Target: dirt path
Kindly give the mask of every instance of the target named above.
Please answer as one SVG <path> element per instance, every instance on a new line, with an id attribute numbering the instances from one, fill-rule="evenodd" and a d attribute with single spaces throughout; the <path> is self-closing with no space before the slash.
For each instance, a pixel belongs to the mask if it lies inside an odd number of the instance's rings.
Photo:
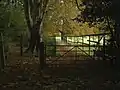
<path id="1" fill-rule="evenodd" d="M 39 66 L 37 58 L 33 59 L 35 60 L 30 60 L 28 56 L 23 56 L 21 57 L 19 53 L 19 48 L 14 48 L 11 54 L 8 58 L 8 64 L 5 68 L 4 72 L 1 72 L 0 75 L 0 90 L 120 90 L 120 72 L 116 71 L 112 69 L 104 67 L 108 64 L 104 65 L 101 61 L 86 61 L 86 64 L 81 62 L 81 66 L 78 68 L 72 68 L 66 67 L 68 68 L 63 67 L 59 68 L 46 68 L 41 74 L 39 71 Z"/>

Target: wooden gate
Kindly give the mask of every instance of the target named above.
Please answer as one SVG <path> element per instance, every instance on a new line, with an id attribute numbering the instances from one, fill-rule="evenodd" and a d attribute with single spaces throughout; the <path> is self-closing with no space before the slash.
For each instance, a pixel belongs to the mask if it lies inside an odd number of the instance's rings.
<path id="1" fill-rule="evenodd" d="M 65 39 L 61 39 L 61 37 L 50 37 L 51 41 L 50 40 L 47 44 L 46 42 L 45 48 L 46 64 L 50 66 L 52 66 L 59 67 L 65 65 L 63 66 L 67 66 L 69 65 L 74 66 L 78 64 L 82 61 L 89 60 L 96 60 L 100 59 L 103 60 L 104 58 L 105 49 L 107 44 L 107 40 L 109 39 L 109 33 L 105 33 L 103 34 L 93 34 L 89 35 L 75 36 L 66 36 Z M 98 52 L 100 50 L 103 49 L 103 52 L 102 53 Z M 99 55 L 101 55 L 98 59 L 98 53 L 100 53 Z M 95 54 L 96 52 L 97 54 Z"/>

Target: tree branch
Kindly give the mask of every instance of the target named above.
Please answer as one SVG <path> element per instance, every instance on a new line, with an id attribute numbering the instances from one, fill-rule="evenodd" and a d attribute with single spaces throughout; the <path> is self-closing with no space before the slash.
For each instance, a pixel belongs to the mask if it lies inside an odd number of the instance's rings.
<path id="1" fill-rule="evenodd" d="M 46 0 L 43 6 L 42 12 L 37 21 L 38 24 L 41 24 L 42 20 L 43 21 L 45 14 L 48 2 L 50 1 L 48 0 Z"/>
<path id="2" fill-rule="evenodd" d="M 29 6 L 29 4 L 28 0 L 24 0 L 24 10 L 25 16 L 29 30 L 31 30 L 32 26 L 31 20 L 30 17 Z"/>
<path id="3" fill-rule="evenodd" d="M 78 10 L 82 11 L 81 10 L 80 8 L 77 0 L 75 0 L 75 2 L 77 6 Z"/>

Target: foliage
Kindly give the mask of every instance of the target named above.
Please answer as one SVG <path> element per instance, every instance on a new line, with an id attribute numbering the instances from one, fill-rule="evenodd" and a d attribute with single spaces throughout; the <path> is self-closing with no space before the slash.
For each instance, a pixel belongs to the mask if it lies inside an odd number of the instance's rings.
<path id="1" fill-rule="evenodd" d="M 100 29 L 104 29 L 104 32 L 109 31 L 111 34 L 110 44 L 108 44 L 108 48 L 109 47 L 107 51 L 108 51 L 108 55 L 113 56 L 117 57 L 116 58 L 115 62 L 116 64 L 120 63 L 120 55 L 118 54 L 120 51 L 120 29 L 119 31 L 120 25 L 120 16 L 119 18 L 120 14 L 119 12 L 120 6 L 120 1 L 118 0 L 82 0 L 82 1 L 79 5 L 77 1 L 78 0 L 76 0 L 77 6 L 79 10 L 80 10 L 79 6 L 83 6 L 84 8 L 81 13 L 81 14 L 78 15 L 77 18 L 73 19 L 81 23 L 82 21 L 82 23 L 87 22 L 90 24 L 88 25 L 99 25 L 100 27 Z M 110 53 L 114 54 L 115 55 L 110 55 Z M 112 50 L 114 51 L 111 51 Z"/>
<path id="2" fill-rule="evenodd" d="M 79 10 L 81 10 L 81 12 L 75 19 L 76 20 L 79 22 L 88 22 L 90 26 L 91 25 L 97 25 L 102 23 L 101 27 L 99 28 L 102 29 L 108 30 L 108 22 L 109 20 L 109 24 L 111 28 L 113 28 L 116 22 L 118 25 L 119 21 L 119 18 L 120 20 L 118 10 L 120 9 L 119 4 L 120 4 L 119 0 L 113 0 L 115 1 L 111 0 L 82 0 L 82 2 L 80 3 L 77 2 L 77 0 L 76 1 L 78 6 Z M 79 7 L 84 7 L 84 9 L 82 9 L 82 11 Z M 103 29 L 102 27 L 103 25 Z"/>
<path id="3" fill-rule="evenodd" d="M 3 41 L 5 48 L 5 52 L 7 52 L 9 47 L 11 46 L 7 44 L 11 43 L 9 42 L 17 41 L 17 43 L 19 39 L 18 35 L 20 35 L 23 31 L 27 31 L 24 29 L 26 29 L 26 25 L 24 17 L 22 2 L 19 0 L 12 0 L 12 2 L 8 0 L 1 0 L 0 3 L 0 23 L 1 21 L 0 26 L 0 32 L 4 33 L 3 34 Z M 15 2 L 13 1 L 17 1 Z"/>
<path id="4" fill-rule="evenodd" d="M 3 1 L 3 0 L 0 2 L 1 6 L 0 4 L 0 12 L 1 10 L 0 15 L 0 22 L 3 22 L 1 23 L 0 24 L 0 28 L 4 35 L 8 37 L 12 37 L 12 35 L 14 39 L 15 38 L 14 35 L 19 35 L 20 32 L 24 30 L 25 30 L 26 26 L 24 19 L 23 9 L 22 8 L 22 4 L 17 4 L 16 8 L 13 4 L 9 3 L 9 5 L 7 1 Z"/>
<path id="5" fill-rule="evenodd" d="M 90 26 L 86 23 L 81 23 L 81 24 L 73 21 L 73 18 L 75 18 L 79 12 L 79 11 L 76 7 L 76 5 L 75 0 L 63 0 L 55 1 L 57 0 L 54 0 L 50 1 L 48 6 L 46 15 L 44 21 L 44 27 L 43 25 L 44 31 L 44 36 L 48 36 L 46 35 L 50 36 L 55 35 L 59 36 L 60 34 L 59 30 L 66 34 L 67 35 L 78 35 L 76 36 L 80 35 L 87 34 L 95 33 L 99 33 L 98 28 L 99 27 L 88 27 Z M 81 6 L 80 8 L 82 8 Z M 61 23 L 62 21 L 62 25 Z"/>

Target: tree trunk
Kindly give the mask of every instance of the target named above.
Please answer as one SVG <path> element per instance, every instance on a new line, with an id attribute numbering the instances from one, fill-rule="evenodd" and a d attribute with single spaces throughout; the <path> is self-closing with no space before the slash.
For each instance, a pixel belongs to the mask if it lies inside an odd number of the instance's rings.
<path id="1" fill-rule="evenodd" d="M 29 49 L 33 54 L 34 50 L 34 49 L 36 45 L 36 49 L 38 52 L 38 48 L 40 40 L 39 30 L 36 30 L 35 28 L 31 31 L 30 35 L 31 34 L 30 36 Z"/>

